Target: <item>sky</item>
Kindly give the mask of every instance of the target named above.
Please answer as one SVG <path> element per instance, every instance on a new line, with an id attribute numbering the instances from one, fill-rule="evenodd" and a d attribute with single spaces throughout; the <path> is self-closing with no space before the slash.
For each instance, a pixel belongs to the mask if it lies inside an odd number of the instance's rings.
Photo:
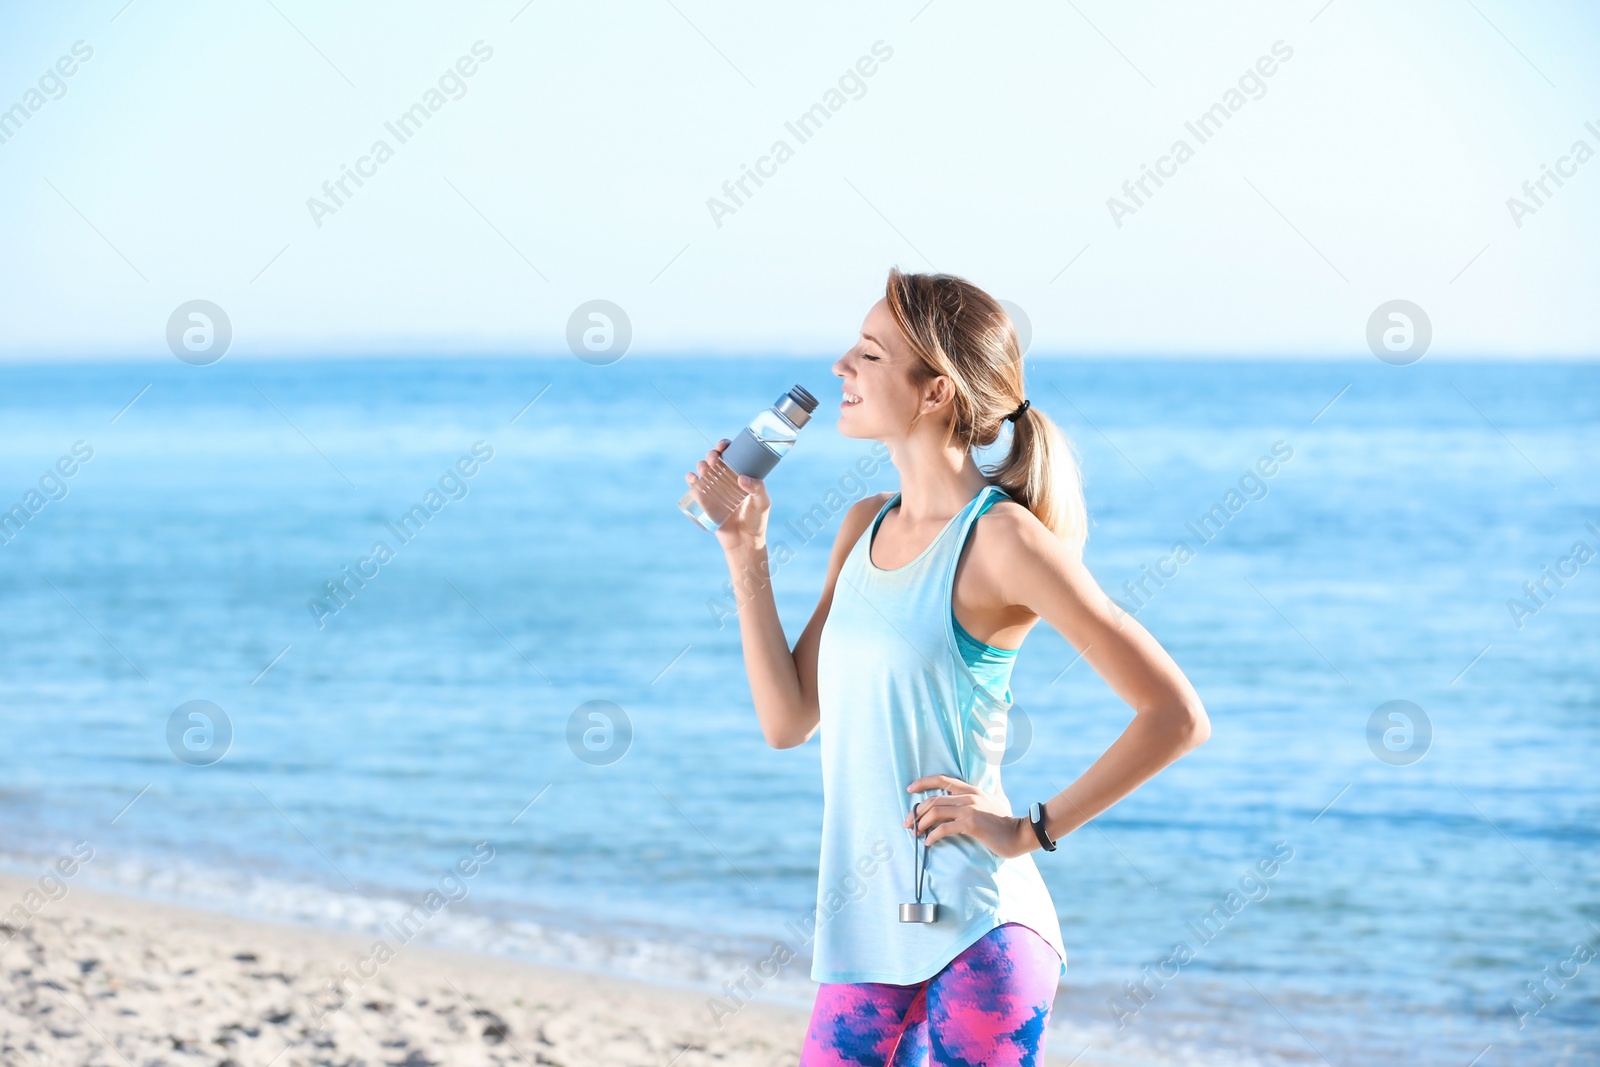
<path id="1" fill-rule="evenodd" d="M 234 354 L 482 353 L 570 355 L 568 324 L 587 301 L 608 300 L 627 317 L 630 355 L 828 353 L 848 348 L 891 268 L 961 274 L 1024 312 L 1032 355 L 1371 356 L 1367 327 L 1382 304 L 1403 299 L 1422 309 L 1434 357 L 1593 357 L 1600 349 L 1600 155 L 1600 8 L 1575 2 L 1308 0 L 1180 5 L 1083 0 L 981 4 L 951 0 L 775 6 L 676 0 L 317 4 L 309 0 L 0 2 L 0 343 L 0 358 L 169 357 L 168 325 L 182 304 L 206 299 L 226 315 Z"/>

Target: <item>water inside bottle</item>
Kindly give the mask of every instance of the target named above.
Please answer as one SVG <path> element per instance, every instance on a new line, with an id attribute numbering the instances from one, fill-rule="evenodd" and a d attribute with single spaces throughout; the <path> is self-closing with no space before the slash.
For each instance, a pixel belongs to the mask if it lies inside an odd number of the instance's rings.
<path id="1" fill-rule="evenodd" d="M 708 531 L 719 529 L 742 504 L 748 493 L 738 485 L 738 473 L 719 458 L 710 463 L 706 476 L 698 480 L 680 499 L 678 506 L 683 513 Z M 770 408 L 757 414 L 745 429 L 760 445 L 778 459 L 782 458 L 794 447 L 799 429 L 775 408 Z"/>
<path id="2" fill-rule="evenodd" d="M 758 414 L 750 423 L 747 428 L 757 441 L 781 459 L 795 444 L 798 431 L 775 411 L 769 409 Z"/>
<path id="3" fill-rule="evenodd" d="M 737 473 L 718 458 L 709 463 L 707 474 L 688 489 L 678 503 L 680 511 L 708 531 L 714 531 L 727 521 L 749 494 L 739 486 Z"/>

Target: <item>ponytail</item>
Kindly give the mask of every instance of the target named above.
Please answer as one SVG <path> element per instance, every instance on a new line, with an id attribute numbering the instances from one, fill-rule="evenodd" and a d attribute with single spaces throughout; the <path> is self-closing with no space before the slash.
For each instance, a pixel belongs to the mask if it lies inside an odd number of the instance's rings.
<path id="1" fill-rule="evenodd" d="M 1072 443 L 1050 418 L 1031 404 L 1013 422 L 1013 436 L 1006 459 L 986 474 L 1011 497 L 1030 511 L 1076 555 L 1081 556 L 1087 539 L 1087 517 L 1079 463 Z"/>

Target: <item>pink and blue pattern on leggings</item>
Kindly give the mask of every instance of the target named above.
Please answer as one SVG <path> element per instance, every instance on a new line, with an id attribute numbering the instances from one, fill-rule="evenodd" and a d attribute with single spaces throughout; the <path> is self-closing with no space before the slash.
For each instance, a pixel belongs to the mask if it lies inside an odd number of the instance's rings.
<path id="1" fill-rule="evenodd" d="M 1047 1022 L 1062 969 L 1062 958 L 1038 933 L 1020 923 L 1005 923 L 991 930 L 931 978 L 911 986 L 880 983 L 824 983 L 819 988 L 799 1063 L 806 1067 L 1043 1067 Z"/>

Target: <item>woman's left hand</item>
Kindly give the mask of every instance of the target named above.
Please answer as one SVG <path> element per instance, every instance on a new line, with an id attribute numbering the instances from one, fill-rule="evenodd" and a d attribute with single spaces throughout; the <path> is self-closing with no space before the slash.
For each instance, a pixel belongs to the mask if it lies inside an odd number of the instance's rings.
<path id="1" fill-rule="evenodd" d="M 1012 816 L 999 799 L 962 780 L 946 775 L 933 775 L 917 779 L 909 784 L 908 793 L 943 788 L 949 795 L 931 797 L 918 802 L 915 812 L 917 818 L 916 833 L 925 835 L 925 847 L 950 834 L 963 834 L 975 838 L 1001 858 L 1010 858 L 1022 855 L 1038 847 L 1038 841 L 1025 817 Z M 912 816 L 908 815 L 902 825 L 912 828 Z"/>

